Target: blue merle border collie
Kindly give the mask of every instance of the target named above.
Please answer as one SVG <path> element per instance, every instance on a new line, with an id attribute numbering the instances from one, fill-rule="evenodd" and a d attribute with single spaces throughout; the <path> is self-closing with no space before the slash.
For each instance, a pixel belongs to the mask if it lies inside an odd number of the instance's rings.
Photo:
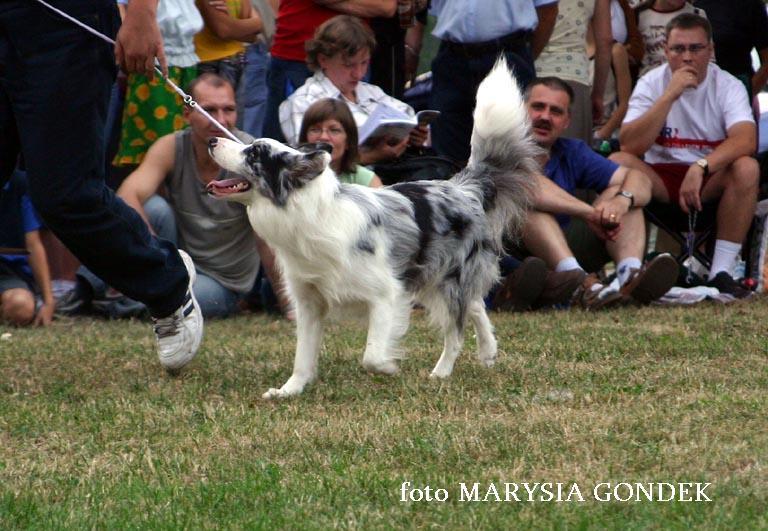
<path id="1" fill-rule="evenodd" d="M 297 342 L 293 373 L 282 387 L 266 391 L 264 398 L 285 397 L 301 393 L 305 386 L 316 378 L 324 318 L 332 311 L 351 306 L 356 313 L 368 316 L 368 334 L 362 364 L 368 371 L 396 374 L 402 353 L 397 345 L 407 330 L 413 303 L 421 303 L 444 334 L 443 351 L 430 377 L 448 378 L 460 351 L 467 322 L 471 321 L 477 333 L 477 358 L 485 367 L 494 365 L 498 346 L 482 299 L 498 280 L 498 260 L 504 236 L 519 234 L 532 196 L 537 149 L 529 138 L 527 116 L 520 92 L 505 62 L 501 59 L 478 88 L 469 165 L 449 180 L 406 182 L 378 189 L 340 183 L 329 166 L 330 155 L 321 149 L 306 153 L 265 138 L 246 146 L 221 138 L 211 140 L 209 152 L 219 165 L 243 177 L 209 183 L 207 192 L 212 196 L 245 204 L 252 227 L 275 252 L 289 294 L 296 308 Z"/>

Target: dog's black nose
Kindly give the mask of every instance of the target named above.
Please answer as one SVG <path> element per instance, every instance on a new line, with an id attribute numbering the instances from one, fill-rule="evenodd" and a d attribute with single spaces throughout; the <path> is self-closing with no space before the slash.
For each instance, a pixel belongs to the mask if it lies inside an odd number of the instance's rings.
<path id="1" fill-rule="evenodd" d="M 218 141 L 218 138 L 216 137 L 211 137 L 209 141 L 209 147 L 211 148 L 215 147 Z"/>

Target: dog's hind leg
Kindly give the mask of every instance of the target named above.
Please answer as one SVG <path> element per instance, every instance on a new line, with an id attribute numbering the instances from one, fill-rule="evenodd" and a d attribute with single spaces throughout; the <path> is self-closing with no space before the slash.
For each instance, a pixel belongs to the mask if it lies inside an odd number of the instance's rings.
<path id="1" fill-rule="evenodd" d="M 392 301 L 377 300 L 369 302 L 369 323 L 367 341 L 362 363 L 365 369 L 372 372 L 391 375 L 396 374 L 399 370 L 397 359 L 400 357 L 397 352 L 397 344 L 400 338 L 407 330 L 410 310 L 409 304 L 405 301 Z"/>
<path id="2" fill-rule="evenodd" d="M 487 367 L 493 366 L 496 360 L 497 354 L 497 341 L 493 332 L 493 327 L 489 319 L 482 300 L 476 300 L 470 304 L 469 312 L 469 316 L 475 328 L 476 333 L 477 349 L 476 355 L 479 362 Z"/>
<path id="3" fill-rule="evenodd" d="M 446 378 L 450 376 L 463 344 L 463 332 L 457 327 L 455 323 L 451 323 L 444 327 L 445 336 L 444 337 L 444 349 L 436 365 L 430 374 L 430 378 Z"/>
<path id="4" fill-rule="evenodd" d="M 266 399 L 287 397 L 299 394 L 303 391 L 305 385 L 315 380 L 318 369 L 318 357 L 322 338 L 324 309 L 322 300 L 312 298 L 302 300 L 297 297 L 296 312 L 297 334 L 297 345 L 295 355 L 293 372 L 291 376 L 280 389 L 271 388 L 261 396 Z"/>

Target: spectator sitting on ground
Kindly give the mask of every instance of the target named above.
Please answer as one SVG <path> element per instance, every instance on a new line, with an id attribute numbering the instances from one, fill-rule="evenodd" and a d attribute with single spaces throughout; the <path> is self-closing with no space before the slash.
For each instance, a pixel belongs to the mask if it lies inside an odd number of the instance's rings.
<path id="1" fill-rule="evenodd" d="M 570 271 L 571 275 L 584 279 L 573 300 L 592 311 L 627 299 L 647 304 L 665 294 L 674 284 L 678 275 L 677 262 L 669 254 L 660 255 L 643 265 L 642 258 L 645 248 L 645 227 L 642 207 L 650 200 L 651 188 L 649 179 L 639 171 L 624 167 L 602 157 L 580 140 L 561 138 L 562 133 L 568 125 L 572 93 L 571 87 L 557 77 L 534 79 L 526 90 L 526 103 L 535 140 L 545 151 L 541 161 L 545 176 L 539 177 L 539 189 L 523 233 L 522 242 L 527 252 L 542 259 L 556 272 Z M 616 266 L 619 290 L 602 285 L 595 274 L 587 275 L 584 269 L 595 271 L 602 268 L 612 258 Z M 592 206 L 572 196 L 576 188 L 592 190 L 600 194 Z M 578 230 L 584 226 L 575 222 L 572 217 L 584 220 L 591 230 Z"/>
<path id="2" fill-rule="evenodd" d="M 717 236 L 708 285 L 737 298 L 747 297 L 752 293 L 741 287 L 733 278 L 735 263 L 753 218 L 758 191 L 759 169 L 757 161 L 752 157 L 756 144 L 756 129 L 745 87 L 740 81 L 711 62 L 712 48 L 711 26 L 705 18 L 692 14 L 681 14 L 667 24 L 665 50 L 667 63 L 652 70 L 639 80 L 630 100 L 629 109 L 621 129 L 620 138 L 622 152 L 613 154 L 621 164 L 639 169 L 651 178 L 654 201 L 677 204 L 685 214 L 701 210 L 706 203 L 719 201 L 716 218 Z"/>
<path id="3" fill-rule="evenodd" d="M 54 313 L 55 303 L 52 290 L 50 270 L 45 249 L 40 238 L 40 230 L 42 223 L 32 204 L 26 189 L 26 179 L 24 174 L 17 170 L 0 191 L 0 246 L 18 249 L 25 249 L 30 255 L 0 255 L 0 320 L 19 326 L 33 324 L 46 326 L 50 324 Z M 38 302 L 37 296 L 43 300 Z"/>
<path id="4" fill-rule="evenodd" d="M 230 178 L 210 157 L 207 150 L 208 139 L 222 135 L 221 131 L 201 114 L 189 108 L 183 111 L 190 128 L 160 138 L 153 144 L 139 168 L 129 175 L 118 190 L 117 195 L 138 212 L 158 237 L 178 244 L 193 257 L 197 271 L 197 279 L 192 287 L 204 317 L 225 317 L 238 312 L 242 299 L 266 289 L 263 274 L 275 288 L 280 286 L 271 251 L 252 230 L 244 205 L 217 200 L 205 194 L 207 182 Z M 215 74 L 207 73 L 193 81 L 188 91 L 198 105 L 245 142 L 253 141 L 248 135 L 235 129 L 236 107 L 234 89 L 229 81 Z M 94 293 L 105 290 L 100 280 L 82 267 L 78 274 L 78 287 L 59 304 L 62 313 L 75 313 L 88 303 Z M 288 302 L 280 299 L 280 307 L 288 311 Z M 166 200 L 158 194 L 162 188 L 165 192 Z"/>
<path id="5" fill-rule="evenodd" d="M 311 104 L 322 98 L 334 98 L 343 100 L 350 108 L 356 124 L 359 128 L 381 103 L 414 117 L 414 111 L 408 104 L 386 95 L 379 87 L 362 81 L 368 69 L 371 55 L 376 43 L 373 33 L 359 18 L 340 14 L 328 20 L 317 29 L 314 39 L 307 43 L 307 63 L 315 73 L 280 106 L 280 121 L 284 136 L 290 144 L 297 144 L 303 115 Z M 416 126 L 408 137 L 392 146 L 392 139 L 383 138 L 373 146 L 360 149 L 361 163 L 365 165 L 396 159 L 401 156 L 409 145 L 420 148 L 427 138 L 427 126 Z"/>
<path id="6" fill-rule="evenodd" d="M 381 187 L 382 183 L 372 170 L 358 164 L 359 158 L 358 145 L 358 131 L 352 115 L 346 103 L 340 100 L 331 98 L 323 98 L 310 105 L 304 115 L 299 136 L 299 144 L 310 143 L 328 143 L 333 147 L 331 165 L 340 181 L 349 184 L 357 184 L 373 187 Z"/>

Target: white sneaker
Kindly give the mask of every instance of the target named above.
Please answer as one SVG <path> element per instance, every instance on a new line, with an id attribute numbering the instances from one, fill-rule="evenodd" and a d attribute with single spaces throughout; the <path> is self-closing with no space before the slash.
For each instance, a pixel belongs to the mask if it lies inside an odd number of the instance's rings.
<path id="1" fill-rule="evenodd" d="M 194 295 L 192 288 L 196 278 L 195 266 L 191 258 L 185 251 L 179 250 L 190 278 L 189 285 L 183 304 L 169 316 L 162 318 L 153 318 L 159 361 L 167 371 L 177 371 L 186 365 L 195 357 L 203 336 L 203 319 L 199 305 Z"/>

